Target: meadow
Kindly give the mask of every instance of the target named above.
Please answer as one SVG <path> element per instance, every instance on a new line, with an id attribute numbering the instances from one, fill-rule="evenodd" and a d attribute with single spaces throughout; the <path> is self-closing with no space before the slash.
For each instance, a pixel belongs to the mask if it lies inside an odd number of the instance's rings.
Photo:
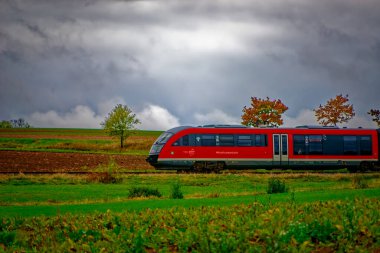
<path id="1" fill-rule="evenodd" d="M 88 166 L 86 174 L 68 174 L 69 168 L 60 169 L 60 173 L 48 174 L 25 174 L 21 172 L 0 175 L 0 251 L 9 252 L 228 252 L 374 252 L 380 251 L 380 173 L 351 174 L 344 171 L 325 173 L 287 171 L 280 174 L 276 171 L 255 171 L 260 173 L 225 171 L 221 174 L 175 174 L 171 173 L 127 174 L 123 173 L 141 169 L 151 142 L 161 133 L 153 131 L 138 131 L 129 140 L 131 144 L 123 150 L 117 150 L 117 140 L 111 139 L 99 130 L 55 129 L 32 129 L 24 132 L 19 130 L 0 131 L 0 155 L 15 155 L 9 160 L 29 160 L 27 154 L 42 154 L 40 160 L 47 159 L 49 164 L 36 159 L 31 161 L 42 166 L 54 166 L 52 159 L 60 160 L 59 164 L 68 163 L 80 170 L 84 169 L 76 156 L 97 161 L 98 157 L 103 157 L 106 162 L 94 167 Z M 272 182 L 276 180 L 285 186 L 283 193 L 268 194 Z M 132 191 L 141 189 L 159 194 L 146 196 L 133 196 Z M 12 164 L 3 163 L 0 156 L 0 170 L 5 171 Z M 173 194 L 176 185 L 183 198 L 175 198 Z M 31 163 L 14 163 L 21 168 Z M 107 144 L 115 148 L 106 149 Z M 38 168 L 31 166 L 28 171 Z"/>
<path id="2" fill-rule="evenodd" d="M 94 182 L 87 175 L 77 176 L 61 175 L 12 175 L 2 176 L 0 188 L 1 218 L 0 244 L 6 252 L 23 251 L 49 252 L 53 251 L 108 252 L 122 251 L 133 252 L 227 252 L 236 251 L 251 252 L 298 251 L 309 252 L 322 250 L 323 252 L 342 251 L 372 251 L 380 249 L 380 216 L 378 211 L 380 207 L 380 177 L 376 174 L 357 175 L 345 174 L 314 174 L 258 175 L 246 174 L 204 175 L 121 175 L 117 183 L 109 184 Z M 128 193 L 133 187 L 148 187 L 155 188 L 162 193 L 162 197 L 143 197 L 131 198 Z M 276 194 L 267 194 L 269 179 L 280 179 L 288 188 L 287 192 Z M 180 184 L 184 199 L 173 199 L 170 195 L 173 184 Z M 363 189 L 357 181 L 365 182 Z"/>

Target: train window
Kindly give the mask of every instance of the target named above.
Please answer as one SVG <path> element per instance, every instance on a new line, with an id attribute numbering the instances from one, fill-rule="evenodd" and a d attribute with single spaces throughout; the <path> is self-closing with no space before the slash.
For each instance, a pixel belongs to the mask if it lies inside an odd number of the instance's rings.
<path id="1" fill-rule="evenodd" d="M 305 135 L 294 135 L 293 138 L 293 143 L 294 155 L 305 155 L 306 153 L 306 147 L 305 142 L 306 144 Z"/>
<path id="2" fill-rule="evenodd" d="M 187 136 L 184 136 L 176 140 L 172 145 L 173 146 L 189 146 L 189 135 L 185 135 Z"/>
<path id="3" fill-rule="evenodd" d="M 321 154 L 323 153 L 322 136 L 323 135 L 309 135 L 309 154 Z"/>
<path id="4" fill-rule="evenodd" d="M 275 136 L 274 134 L 274 155 L 279 155 L 279 151 L 280 153 L 279 149 L 280 145 L 279 146 L 280 141 L 279 136 L 277 133 Z"/>
<path id="5" fill-rule="evenodd" d="M 237 145 L 240 146 L 253 146 L 252 143 L 252 136 L 250 135 L 238 135 L 237 138 Z"/>
<path id="6" fill-rule="evenodd" d="M 234 136 L 232 135 L 228 135 L 222 134 L 220 135 L 219 136 L 219 146 L 234 146 Z"/>
<path id="7" fill-rule="evenodd" d="M 173 135 L 173 134 L 169 132 L 164 132 L 166 133 L 162 133 L 158 138 L 155 143 L 156 144 L 165 144 Z"/>
<path id="8" fill-rule="evenodd" d="M 261 134 L 263 135 L 255 135 L 255 146 L 267 146 L 267 135 Z"/>
<path id="9" fill-rule="evenodd" d="M 183 136 L 182 139 L 182 146 L 189 146 L 189 135 L 185 135 L 187 136 Z"/>
<path id="10" fill-rule="evenodd" d="M 343 144 L 344 150 L 344 154 L 347 155 L 357 155 L 358 153 L 357 136 L 343 136 L 343 138 L 344 146 Z"/>
<path id="11" fill-rule="evenodd" d="M 201 140 L 201 146 L 216 146 L 216 136 L 212 134 L 203 134 L 205 135 L 201 135 L 200 142 Z"/>
<path id="12" fill-rule="evenodd" d="M 360 154 L 363 155 L 372 155 L 372 143 L 371 136 L 360 136 Z"/>
<path id="13" fill-rule="evenodd" d="M 177 139 L 172 145 L 173 146 L 180 146 L 181 140 L 181 138 Z"/>
<path id="14" fill-rule="evenodd" d="M 288 155 L 288 148 L 287 137 L 288 139 L 287 135 L 281 135 L 282 152 L 282 155 Z"/>
<path id="15" fill-rule="evenodd" d="M 326 135 L 325 137 L 324 135 L 323 149 L 323 153 L 326 155 L 342 155 L 343 153 L 343 136 L 335 135 Z"/>

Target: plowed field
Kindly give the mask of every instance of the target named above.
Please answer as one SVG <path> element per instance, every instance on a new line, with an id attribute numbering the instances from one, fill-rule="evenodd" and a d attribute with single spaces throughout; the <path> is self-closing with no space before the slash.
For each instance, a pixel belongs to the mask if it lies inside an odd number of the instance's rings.
<path id="1" fill-rule="evenodd" d="M 139 170 L 154 169 L 145 160 L 145 156 L 129 155 L 118 155 L 96 154 L 66 153 L 38 152 L 1 151 L 0 152 L 0 172 L 67 172 L 92 171 L 102 165 L 107 165 L 112 158 L 123 170 Z"/>

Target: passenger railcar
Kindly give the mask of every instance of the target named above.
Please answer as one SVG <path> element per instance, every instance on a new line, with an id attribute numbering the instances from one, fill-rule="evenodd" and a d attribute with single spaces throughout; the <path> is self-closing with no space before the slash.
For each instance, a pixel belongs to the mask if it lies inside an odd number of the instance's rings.
<path id="1" fill-rule="evenodd" d="M 359 169 L 375 169 L 379 164 L 379 147 L 380 129 L 351 129 L 334 127 L 302 126 L 294 128 L 253 128 L 241 126 L 221 125 L 205 125 L 207 126 L 194 127 L 182 126 L 171 129 L 163 133 L 154 143 L 146 160 L 157 169 L 168 169 L 202 171 L 217 171 L 228 168 L 238 169 L 251 168 L 316 168 L 320 169 L 327 168 L 347 168 L 351 171 Z"/>

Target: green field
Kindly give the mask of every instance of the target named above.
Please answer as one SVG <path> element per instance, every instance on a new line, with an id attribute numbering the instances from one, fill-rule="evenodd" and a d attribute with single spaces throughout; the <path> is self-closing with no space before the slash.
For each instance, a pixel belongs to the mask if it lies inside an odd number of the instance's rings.
<path id="1" fill-rule="evenodd" d="M 2 176 L 0 182 L 0 197 L 2 222 L 0 236 L 0 243 L 5 251 L 78 251 L 101 252 L 103 247 L 110 252 L 123 250 L 129 252 L 179 251 L 216 252 L 247 251 L 276 251 L 280 249 L 287 251 L 311 251 L 323 248 L 331 250 L 349 251 L 379 249 L 380 245 L 376 239 L 380 236 L 379 212 L 380 204 L 380 177 L 376 174 L 355 175 L 345 174 L 320 174 L 254 175 L 250 174 L 194 175 L 119 175 L 118 184 L 104 184 L 91 182 L 87 176 L 71 176 L 62 174 L 51 176 Z M 156 188 L 162 193 L 161 197 L 128 198 L 128 192 L 133 187 L 145 187 Z M 274 178 L 284 182 L 288 189 L 285 193 L 267 194 L 268 180 Z M 180 184 L 185 199 L 171 199 L 170 194 L 174 182 Z"/>
<path id="2" fill-rule="evenodd" d="M 119 175 L 116 184 L 105 184 L 94 182 L 91 175 L 73 176 L 58 174 L 60 175 L 30 176 L 23 175 L 11 176 L 1 176 L 0 181 L 0 202 L 2 207 L 0 213 L 3 217 L 12 216 L 24 216 L 55 215 L 58 210 L 66 212 L 90 212 L 96 210 L 103 211 L 109 209 L 114 211 L 135 210 L 152 206 L 168 208 L 179 203 L 187 207 L 210 204 L 216 205 L 247 203 L 259 198 L 263 201 L 269 199 L 281 201 L 287 200 L 292 196 L 303 202 L 308 201 L 329 200 L 361 197 L 380 197 L 380 177 L 376 174 L 369 174 L 360 176 L 347 174 L 320 174 L 306 175 L 302 174 L 272 175 L 233 174 L 203 175 Z M 153 197 L 134 199 L 128 198 L 129 190 L 134 187 L 147 187 L 156 189 L 163 195 L 159 198 Z M 267 194 L 268 180 L 274 178 L 278 179 L 286 184 L 287 193 L 279 194 Z M 180 184 L 184 199 L 179 202 L 174 201 L 169 197 L 174 183 Z M 362 182 L 361 186 L 357 181 Z M 94 210 L 93 206 L 98 206 Z"/>

